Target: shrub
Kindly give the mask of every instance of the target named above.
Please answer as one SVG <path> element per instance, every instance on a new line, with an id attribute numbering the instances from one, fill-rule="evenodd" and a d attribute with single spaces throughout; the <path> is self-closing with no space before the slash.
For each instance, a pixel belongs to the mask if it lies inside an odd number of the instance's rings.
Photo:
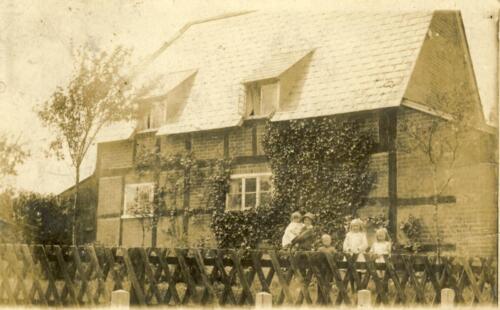
<path id="1" fill-rule="evenodd" d="M 408 239 L 408 243 L 404 247 L 405 249 L 415 253 L 420 251 L 421 245 L 421 240 L 423 229 L 423 225 L 421 219 L 417 218 L 412 215 L 409 215 L 408 219 L 400 224 L 400 229 L 405 235 Z"/>
<path id="2" fill-rule="evenodd" d="M 14 201 L 13 205 L 15 222 L 20 228 L 22 236 L 24 242 L 38 244 L 58 244 L 60 245 L 71 244 L 71 240 L 73 213 L 73 200 L 70 198 L 62 198 L 52 195 L 45 195 L 29 192 L 22 192 Z"/>

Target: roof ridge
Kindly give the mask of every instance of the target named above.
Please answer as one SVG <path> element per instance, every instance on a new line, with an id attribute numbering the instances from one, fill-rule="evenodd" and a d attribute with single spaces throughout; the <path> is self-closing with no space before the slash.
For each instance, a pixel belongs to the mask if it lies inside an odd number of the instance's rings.
<path id="1" fill-rule="evenodd" d="M 135 68 L 130 75 L 128 79 L 132 79 L 139 73 L 140 69 L 148 66 L 172 44 L 179 38 L 188 30 L 193 26 L 214 21 L 219 20 L 235 17 L 252 13 L 256 12 L 258 10 L 249 10 L 243 11 L 221 14 L 207 18 L 199 19 L 192 21 L 188 22 L 183 26 L 168 40 L 161 45 L 161 47 L 148 57 Z"/>

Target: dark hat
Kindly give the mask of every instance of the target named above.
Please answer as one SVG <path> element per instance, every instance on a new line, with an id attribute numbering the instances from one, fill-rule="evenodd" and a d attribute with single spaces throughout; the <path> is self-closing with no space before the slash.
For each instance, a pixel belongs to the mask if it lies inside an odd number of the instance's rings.
<path id="1" fill-rule="evenodd" d="M 315 216 L 313 216 L 315 215 L 309 212 L 308 212 L 302 217 L 304 218 L 308 218 L 313 221 L 314 221 Z"/>

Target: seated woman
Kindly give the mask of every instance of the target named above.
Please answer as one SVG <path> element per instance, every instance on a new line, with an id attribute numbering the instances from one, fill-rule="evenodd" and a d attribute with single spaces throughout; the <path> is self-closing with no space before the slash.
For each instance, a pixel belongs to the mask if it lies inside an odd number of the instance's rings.
<path id="1" fill-rule="evenodd" d="M 312 250 L 314 242 L 315 236 L 314 225 L 313 227 L 314 215 L 308 212 L 303 217 L 304 226 L 301 231 L 299 235 L 293 239 L 291 243 L 293 248 L 296 244 L 298 250 L 307 251 Z"/>

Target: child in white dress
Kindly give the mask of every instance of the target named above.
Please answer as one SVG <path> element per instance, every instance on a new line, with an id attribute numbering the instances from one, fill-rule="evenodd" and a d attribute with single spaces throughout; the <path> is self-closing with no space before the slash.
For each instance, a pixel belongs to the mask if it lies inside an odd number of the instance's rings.
<path id="1" fill-rule="evenodd" d="M 366 234 L 362 229 L 363 225 L 363 221 L 359 219 L 355 219 L 351 221 L 349 231 L 346 235 L 343 245 L 343 252 L 350 254 L 361 254 L 365 252 L 368 248 L 368 244 Z"/>
<path id="2" fill-rule="evenodd" d="M 305 224 L 301 223 L 302 215 L 298 212 L 294 212 L 291 216 L 291 222 L 287 227 L 282 238 L 282 246 L 283 248 L 287 248 L 291 246 L 292 245 L 292 241 L 300 234 Z"/>
<path id="3" fill-rule="evenodd" d="M 371 245 L 370 253 L 375 254 L 377 257 L 375 261 L 377 263 L 384 263 L 385 261 L 383 255 L 390 255 L 392 246 L 387 230 L 384 228 L 379 228 L 376 232 L 376 241 Z M 377 270 L 377 275 L 378 273 L 379 278 L 383 278 L 386 273 L 382 270 Z"/>
<path id="4" fill-rule="evenodd" d="M 391 253 L 391 249 L 392 245 L 387 231 L 385 228 L 379 228 L 376 232 L 376 241 L 372 244 L 370 252 L 378 256 L 379 256 L 376 261 L 377 262 L 384 262 L 383 254 L 384 255 L 388 255 Z"/>

